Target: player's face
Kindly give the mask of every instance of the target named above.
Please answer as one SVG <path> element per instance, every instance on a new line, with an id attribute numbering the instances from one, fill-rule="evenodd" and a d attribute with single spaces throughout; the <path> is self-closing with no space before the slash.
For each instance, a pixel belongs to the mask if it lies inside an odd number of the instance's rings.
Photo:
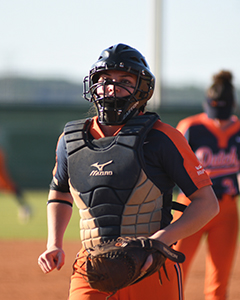
<path id="1" fill-rule="evenodd" d="M 115 70 L 106 70 L 100 74 L 100 76 L 97 83 L 101 83 L 97 89 L 97 93 L 99 96 L 106 97 L 124 97 L 128 96 L 133 93 L 135 87 L 137 82 L 137 76 L 133 74 L 131 74 L 127 72 Z"/>

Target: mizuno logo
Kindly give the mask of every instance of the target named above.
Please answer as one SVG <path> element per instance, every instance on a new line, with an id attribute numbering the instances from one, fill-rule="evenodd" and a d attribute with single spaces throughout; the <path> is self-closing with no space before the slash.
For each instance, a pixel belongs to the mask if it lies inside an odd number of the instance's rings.
<path id="1" fill-rule="evenodd" d="M 105 166 L 110 164 L 114 161 L 112 160 L 105 163 L 101 164 L 98 163 L 100 162 L 97 162 L 91 165 L 92 166 L 97 168 L 99 170 L 97 171 L 98 170 L 93 170 L 90 174 L 90 176 L 106 176 L 113 175 L 113 171 L 105 171 L 103 170 Z"/>
<path id="2" fill-rule="evenodd" d="M 103 171 L 103 168 L 107 165 L 113 162 L 113 160 L 109 161 L 103 164 L 99 164 L 98 162 L 91 165 L 92 166 L 96 167 L 99 171 Z"/>

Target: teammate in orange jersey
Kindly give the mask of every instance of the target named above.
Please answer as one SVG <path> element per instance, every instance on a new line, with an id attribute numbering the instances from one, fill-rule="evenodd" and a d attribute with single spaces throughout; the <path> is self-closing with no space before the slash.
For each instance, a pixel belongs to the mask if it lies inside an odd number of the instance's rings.
<path id="1" fill-rule="evenodd" d="M 183 264 L 184 278 L 190 277 L 189 268 L 195 253 L 203 236 L 206 236 L 208 247 L 208 252 L 206 260 L 205 295 L 205 300 L 223 300 L 227 299 L 227 288 L 231 269 L 237 244 L 238 230 L 239 225 L 237 203 L 239 192 L 238 174 L 240 170 L 240 122 L 237 117 L 233 114 L 233 109 L 235 104 L 234 89 L 232 82 L 232 74 L 228 71 L 221 71 L 213 77 L 213 82 L 207 91 L 204 106 L 205 112 L 194 116 L 189 117 L 180 121 L 177 127 L 185 136 L 196 155 L 213 182 L 213 188 L 219 201 L 220 208 L 220 212 L 217 216 L 198 232 L 191 236 L 178 242 L 176 248 L 181 251 L 186 255 L 186 260 Z M 184 204 L 188 205 L 189 201 L 183 194 L 179 194 L 177 201 Z M 175 220 L 179 217 L 181 213 L 177 212 L 173 215 Z"/>
<path id="2" fill-rule="evenodd" d="M 15 198 L 19 206 L 18 211 L 18 215 L 19 221 L 24 223 L 28 222 L 31 215 L 31 209 L 29 205 L 30 204 L 27 204 L 21 191 L 16 185 L 10 177 L 9 173 L 8 173 L 5 161 L 5 155 L 2 149 L 0 149 L 0 191 L 3 192 L 7 192 L 15 195 Z"/>
<path id="3" fill-rule="evenodd" d="M 72 204 L 74 200 L 79 209 L 81 218 L 80 228 L 82 247 L 74 264 L 74 270 L 71 280 L 69 300 L 105 300 L 108 294 L 92 289 L 81 274 L 84 267 L 83 250 L 106 241 L 116 239 L 120 236 L 144 236 L 159 240 L 170 246 L 178 240 L 193 234 L 213 218 L 218 212 L 219 206 L 211 185 L 210 177 L 203 171 L 198 173 L 201 166 L 183 136 L 175 129 L 159 120 L 157 114 L 144 112 L 147 101 L 151 98 L 154 88 L 154 77 L 141 53 L 128 45 L 118 44 L 105 49 L 84 80 L 84 95 L 87 100 L 93 102 L 97 110 L 97 115 L 91 119 L 74 121 L 68 123 L 59 139 L 56 152 L 56 163 L 53 173 L 53 180 L 50 187 L 47 210 L 48 214 L 48 235 L 47 250 L 39 256 L 38 263 L 44 273 L 63 267 L 65 257 L 62 247 L 64 233 L 72 213 Z M 163 286 L 159 284 L 158 272 L 134 285 L 120 290 L 110 298 L 113 300 L 155 300 L 160 299 L 175 300 L 182 299 L 181 291 L 181 274 L 178 265 L 168 261 L 166 265 L 171 284 L 162 274 Z M 172 192 L 175 182 L 192 201 L 179 220 L 171 225 Z M 151 265 L 153 257 L 149 256 L 141 271 L 145 271 Z"/>

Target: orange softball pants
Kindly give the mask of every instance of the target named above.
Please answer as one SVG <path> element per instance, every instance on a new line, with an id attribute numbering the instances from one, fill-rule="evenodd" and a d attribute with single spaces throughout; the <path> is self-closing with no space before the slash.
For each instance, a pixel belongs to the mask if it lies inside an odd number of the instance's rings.
<path id="1" fill-rule="evenodd" d="M 182 300 L 182 278 L 181 271 L 179 265 L 168 260 L 167 259 L 166 264 L 167 271 L 170 281 L 166 277 L 163 270 L 161 269 L 162 286 L 161 283 L 160 285 L 158 272 L 131 286 L 121 289 L 108 300 L 147 300 L 145 299 L 158 300 L 160 299 L 165 300 Z M 82 268 L 80 267 L 83 262 L 82 258 L 77 258 L 73 266 L 73 274 L 71 280 L 68 300 L 105 300 L 110 294 L 97 291 L 99 290 L 92 289 L 82 275 L 78 273 Z M 81 257 L 81 250 L 78 256 Z"/>
<path id="2" fill-rule="evenodd" d="M 205 287 L 204 290 L 205 300 L 223 300 L 227 299 L 227 287 L 237 245 L 237 241 L 239 224 L 237 203 L 238 197 L 232 197 L 228 195 L 224 195 L 222 199 L 219 201 L 220 211 L 218 215 L 207 224 L 199 231 L 193 235 L 189 237 L 179 241 L 175 247 L 175 249 L 184 253 L 186 257 L 186 261 L 182 264 L 184 283 L 189 275 L 189 268 L 199 245 L 201 238 L 206 235 L 208 247 L 206 262 Z M 182 194 L 180 194 L 177 199 L 178 202 L 188 205 L 191 201 Z M 174 212 L 174 220 L 178 219 L 182 214 L 179 212 Z"/>

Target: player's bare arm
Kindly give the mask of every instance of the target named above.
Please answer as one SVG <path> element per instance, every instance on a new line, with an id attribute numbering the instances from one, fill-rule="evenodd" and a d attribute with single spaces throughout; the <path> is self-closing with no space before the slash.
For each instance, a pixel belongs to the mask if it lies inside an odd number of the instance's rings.
<path id="1" fill-rule="evenodd" d="M 72 214 L 72 207 L 66 202 L 72 203 L 73 201 L 70 193 L 62 193 L 54 190 L 50 190 L 48 200 L 47 212 L 48 222 L 48 234 L 47 249 L 44 253 L 40 255 L 38 259 L 38 263 L 40 267 L 44 273 L 48 273 L 56 268 L 59 271 L 64 264 L 65 256 L 64 252 L 62 248 L 63 236 Z"/>
<path id="2" fill-rule="evenodd" d="M 150 237 L 153 238 L 158 239 L 168 245 L 172 245 L 178 240 L 184 238 L 193 234 L 199 230 L 215 216 L 219 213 L 219 208 L 218 201 L 215 195 L 211 186 L 205 186 L 193 193 L 189 198 L 192 202 L 185 210 L 181 217 L 176 222 L 172 223 L 164 229 L 157 232 Z"/>
<path id="3" fill-rule="evenodd" d="M 216 215 L 218 214 L 219 210 L 218 202 L 216 197 L 213 191 L 211 186 L 207 186 L 198 190 L 189 197 L 192 201 L 190 205 L 186 209 L 183 214 L 182 217 L 162 230 L 159 231 L 152 235 L 151 238 L 160 240 L 168 245 L 174 244 L 181 235 L 183 238 L 191 235 L 198 231 Z M 153 260 L 150 254 L 147 260 L 142 269 L 143 272 L 147 270 L 151 265 Z M 209 211 L 209 214 L 205 213 Z"/>

